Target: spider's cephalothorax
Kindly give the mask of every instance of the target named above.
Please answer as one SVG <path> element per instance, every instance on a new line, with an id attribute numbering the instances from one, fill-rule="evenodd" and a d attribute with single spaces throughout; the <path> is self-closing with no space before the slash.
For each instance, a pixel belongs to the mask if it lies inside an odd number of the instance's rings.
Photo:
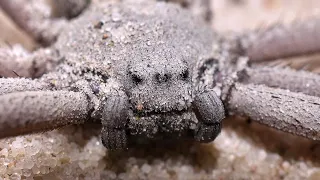
<path id="1" fill-rule="evenodd" d="M 224 117 L 224 109 L 221 101 L 214 91 L 208 88 L 198 88 L 199 84 L 194 77 L 197 65 L 201 59 L 210 57 L 215 36 L 213 32 L 208 30 L 204 22 L 199 22 L 185 11 L 181 10 L 178 6 L 152 2 L 143 4 L 140 12 L 133 8 L 131 4 L 108 4 L 98 7 L 92 7 L 82 17 L 75 20 L 60 36 L 55 46 L 65 57 L 65 61 L 58 68 L 59 73 L 67 74 L 68 78 L 64 80 L 72 83 L 83 80 L 88 81 L 90 87 L 100 86 L 99 91 L 93 95 L 99 100 L 94 111 L 95 117 L 101 120 L 103 126 L 102 139 L 105 146 L 111 149 L 127 147 L 127 136 L 134 135 L 151 138 L 159 137 L 182 138 L 194 138 L 199 141 L 204 142 L 212 141 L 219 134 L 221 127 L 221 121 Z M 52 75 L 48 75 L 44 77 L 53 81 Z M 184 17 L 182 21 L 178 16 Z"/>

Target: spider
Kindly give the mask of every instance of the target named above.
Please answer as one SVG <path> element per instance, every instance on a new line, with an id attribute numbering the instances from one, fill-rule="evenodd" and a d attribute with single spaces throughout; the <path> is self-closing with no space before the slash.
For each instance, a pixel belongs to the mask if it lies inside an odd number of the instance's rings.
<path id="1" fill-rule="evenodd" d="M 193 139 L 200 142 L 211 142 L 217 137 L 221 129 L 221 122 L 226 115 L 236 114 L 246 116 L 254 120 L 280 130 L 319 141 L 319 111 L 320 102 L 318 90 L 320 79 L 316 74 L 288 69 L 261 67 L 256 62 L 319 51 L 316 33 L 318 26 L 317 19 L 293 25 L 289 28 L 276 26 L 263 32 L 240 35 L 222 36 L 212 31 L 205 22 L 176 5 L 153 1 L 125 2 L 104 2 L 88 5 L 88 1 L 62 1 L 68 4 L 62 7 L 57 3 L 60 18 L 50 19 L 34 13 L 22 2 L 15 4 L 15 1 L 3 0 L 0 4 L 15 21 L 45 47 L 27 56 L 19 57 L 16 50 L 1 49 L 0 85 L 0 138 L 3 138 L 54 129 L 71 124 L 81 124 L 87 122 L 97 122 L 102 124 L 101 136 L 103 144 L 110 150 L 125 149 L 137 138 L 148 139 Z M 81 15 L 67 23 L 66 18 L 71 18 L 81 13 Z"/>

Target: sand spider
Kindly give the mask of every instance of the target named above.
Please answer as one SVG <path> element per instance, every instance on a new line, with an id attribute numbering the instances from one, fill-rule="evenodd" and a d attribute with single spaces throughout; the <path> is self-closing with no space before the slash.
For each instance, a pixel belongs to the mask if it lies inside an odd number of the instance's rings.
<path id="1" fill-rule="evenodd" d="M 130 139 L 139 138 L 194 139 L 201 142 L 212 142 L 221 131 L 221 122 L 225 115 L 236 114 L 243 115 L 277 129 L 319 141 L 319 109 L 320 105 L 319 92 L 320 78 L 316 74 L 288 69 L 261 67 L 255 62 L 319 51 L 316 33 L 320 26 L 315 19 L 286 28 L 278 26 L 259 33 L 249 33 L 245 35 L 222 36 L 214 32 L 200 19 L 191 15 L 176 5 L 157 2 L 118 2 L 92 3 L 85 11 L 81 12 L 88 5 L 88 1 L 63 1 L 71 4 L 62 6 L 57 2 L 60 18 L 53 19 L 40 16 L 42 12 L 33 11 L 21 1 L 3 0 L 0 5 L 16 22 L 42 44 L 47 47 L 38 50 L 27 56 L 22 56 L 17 49 L 1 49 L 0 62 L 0 138 L 48 130 L 71 124 L 79 124 L 87 122 L 98 122 L 102 124 L 102 142 L 109 149 L 122 149 L 128 147 Z M 68 22 L 64 18 L 70 18 L 82 13 L 78 17 Z"/>

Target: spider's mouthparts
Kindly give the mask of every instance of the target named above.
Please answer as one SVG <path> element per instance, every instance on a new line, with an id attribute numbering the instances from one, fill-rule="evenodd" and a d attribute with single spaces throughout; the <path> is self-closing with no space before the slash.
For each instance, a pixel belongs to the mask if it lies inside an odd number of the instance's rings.
<path id="1" fill-rule="evenodd" d="M 223 104 L 221 100 L 216 94 L 213 90 L 207 90 L 196 95 L 193 102 L 192 103 L 192 108 L 198 120 L 206 124 L 212 124 L 221 123 L 222 119 L 226 118 L 225 117 L 225 112 Z"/>
<path id="2" fill-rule="evenodd" d="M 197 127 L 194 133 L 194 139 L 200 142 L 202 142 L 207 143 L 212 141 L 217 137 L 221 130 L 221 121 L 225 118 L 225 114 L 224 107 L 221 100 L 220 99 L 215 93 L 213 90 L 206 90 L 208 91 L 201 92 L 197 94 L 196 95 L 193 102 L 192 103 L 192 108 L 196 117 L 198 121 Z"/>
<path id="3" fill-rule="evenodd" d="M 149 117 L 153 115 L 159 116 L 160 115 L 169 115 L 171 114 L 180 115 L 184 113 L 188 112 L 192 109 L 188 108 L 184 108 L 186 109 L 180 110 L 173 109 L 170 111 L 164 111 L 166 112 L 158 111 L 145 111 L 137 109 L 135 109 L 134 108 L 133 113 L 136 115 L 140 117 Z"/>

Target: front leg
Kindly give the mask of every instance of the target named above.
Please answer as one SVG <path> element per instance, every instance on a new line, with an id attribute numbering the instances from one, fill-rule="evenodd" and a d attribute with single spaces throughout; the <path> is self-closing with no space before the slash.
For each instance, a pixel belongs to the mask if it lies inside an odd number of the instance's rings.
<path id="1" fill-rule="evenodd" d="M 121 92 L 121 93 L 112 94 L 110 97 L 106 98 L 104 102 L 102 104 L 101 111 L 102 109 L 101 120 L 102 126 L 103 126 L 101 134 L 102 142 L 104 146 L 110 150 L 123 149 L 127 148 L 127 136 L 125 127 L 127 123 L 129 108 L 129 102 L 128 97 L 124 94 L 126 93 Z"/>

